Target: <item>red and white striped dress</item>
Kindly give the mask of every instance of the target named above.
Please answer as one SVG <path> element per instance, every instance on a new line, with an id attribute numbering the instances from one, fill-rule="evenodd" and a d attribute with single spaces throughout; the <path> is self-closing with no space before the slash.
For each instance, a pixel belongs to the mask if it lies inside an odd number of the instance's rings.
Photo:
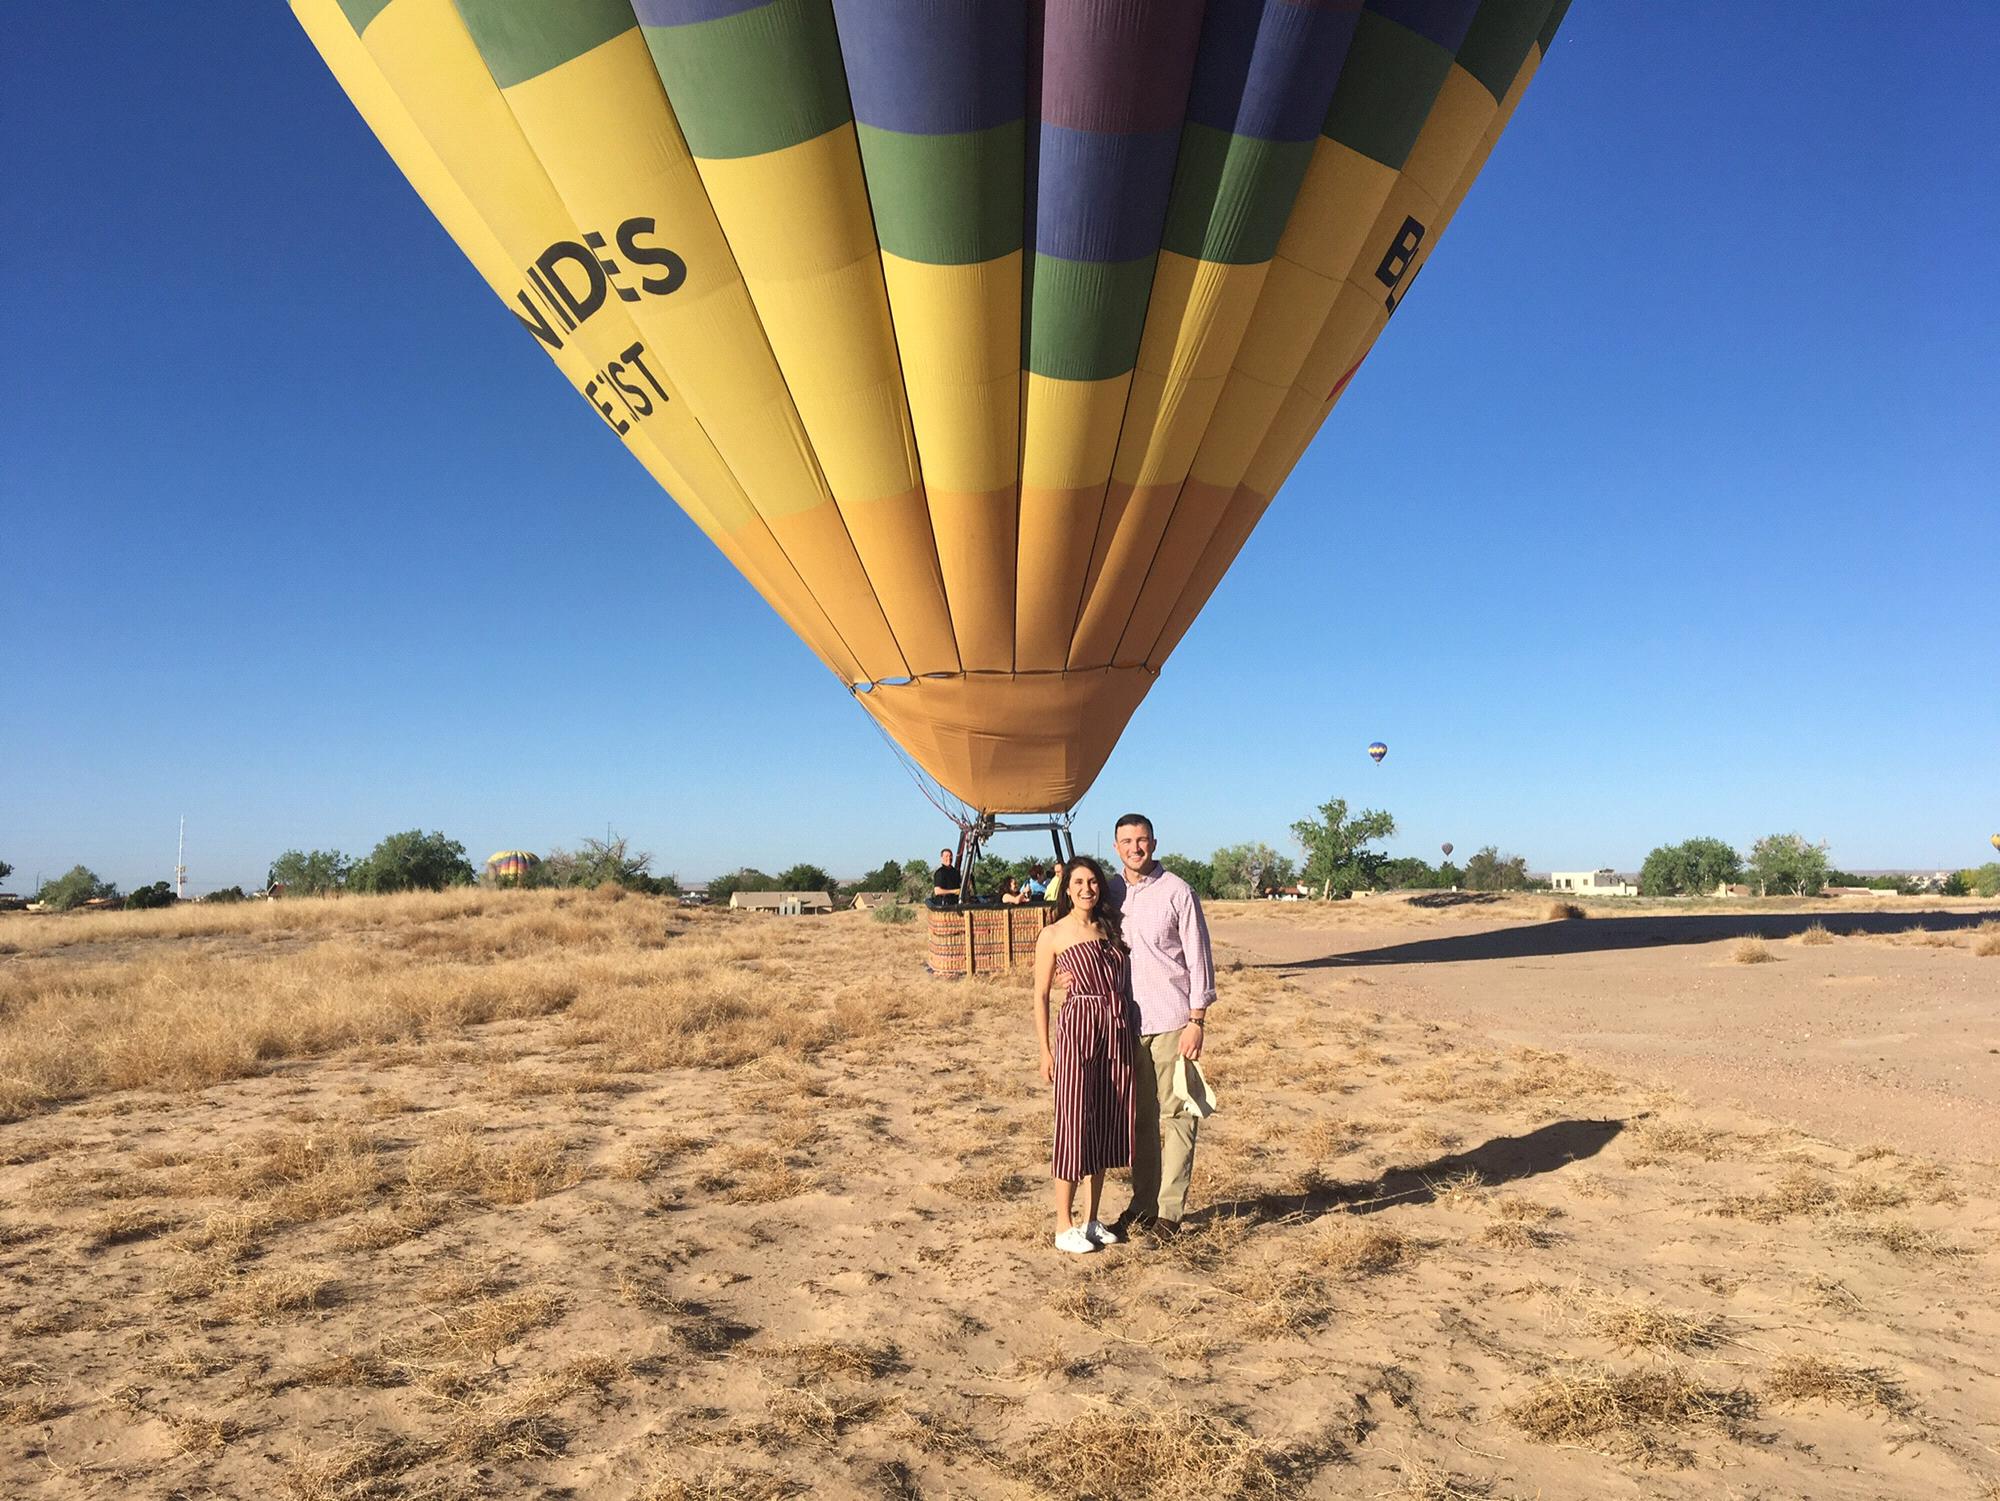
<path id="1" fill-rule="evenodd" d="M 1109 1168 L 1129 1166 L 1134 1133 L 1133 1028 L 1126 953 L 1107 939 L 1077 943 L 1057 953 L 1055 966 L 1068 979 L 1068 991 L 1056 1021 L 1052 1047 L 1054 1059 L 1055 1117 L 1052 1177 L 1074 1182 Z"/>

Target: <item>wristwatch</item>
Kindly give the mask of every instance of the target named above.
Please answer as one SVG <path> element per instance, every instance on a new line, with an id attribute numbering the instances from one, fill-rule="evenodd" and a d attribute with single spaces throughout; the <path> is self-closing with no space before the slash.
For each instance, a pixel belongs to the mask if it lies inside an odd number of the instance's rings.
<path id="1" fill-rule="evenodd" d="M 1205 1026 L 1205 1011 L 1191 1011 L 1189 1017 L 1189 1022 L 1193 1024 Z"/>

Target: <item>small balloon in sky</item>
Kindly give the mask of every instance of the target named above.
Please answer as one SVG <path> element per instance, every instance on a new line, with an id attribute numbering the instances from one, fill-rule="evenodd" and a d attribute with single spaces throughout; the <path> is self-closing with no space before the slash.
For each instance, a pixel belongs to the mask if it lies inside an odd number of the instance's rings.
<path id="1" fill-rule="evenodd" d="M 1379 740 L 1371 743 L 1368 747 L 1368 754 L 1375 763 L 1380 764 L 1386 756 L 1388 749 L 1387 744 Z"/>
<path id="2" fill-rule="evenodd" d="M 1446 842 L 1441 845 L 1442 854 L 1448 859 L 1452 853 L 1455 846 L 1450 842 Z"/>

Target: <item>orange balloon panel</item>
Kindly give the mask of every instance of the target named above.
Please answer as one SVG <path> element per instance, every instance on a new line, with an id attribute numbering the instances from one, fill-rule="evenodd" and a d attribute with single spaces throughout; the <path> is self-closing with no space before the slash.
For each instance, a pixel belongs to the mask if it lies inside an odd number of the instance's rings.
<path id="1" fill-rule="evenodd" d="M 690 516 L 904 749 L 950 791 L 983 812 L 1066 810 L 1089 788 L 1148 688 L 1407 292 L 1547 51 L 1568 0 L 1373 0 L 1341 7 L 1270 0 L 511 0 L 292 0 L 296 14 L 370 127 L 522 328 Z"/>

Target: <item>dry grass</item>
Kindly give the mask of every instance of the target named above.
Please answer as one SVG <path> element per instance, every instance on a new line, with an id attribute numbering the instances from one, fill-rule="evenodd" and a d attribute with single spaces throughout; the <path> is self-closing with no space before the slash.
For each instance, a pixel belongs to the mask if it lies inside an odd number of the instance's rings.
<path id="1" fill-rule="evenodd" d="M 1740 964 L 1759 964 L 1775 962 L 1778 957 L 1760 935 L 1751 935 L 1740 939 L 1733 945 L 1730 954 L 1731 961 Z"/>
<path id="2" fill-rule="evenodd" d="M 1815 921 L 1796 935 L 1796 940 L 1799 944 L 1807 946 L 1821 946 L 1835 942 L 1835 937 L 1821 922 Z"/>
<path id="3" fill-rule="evenodd" d="M 309 1264 L 294 1264 L 263 1269 L 235 1286 L 228 1303 L 228 1311 L 241 1318 L 267 1320 L 316 1311 L 326 1306 L 333 1296 L 336 1280 L 330 1268 Z"/>
<path id="4" fill-rule="evenodd" d="M 1724 1157 L 1731 1141 L 1726 1133 L 1695 1124 L 1649 1119 L 1635 1123 L 1626 1136 L 1626 1160 L 1630 1166 L 1638 1167 L 1670 1162 L 1684 1158 L 1714 1161 Z"/>
<path id="5" fill-rule="evenodd" d="M 1492 1482 L 1464 1477 L 1418 1455 L 1406 1453 L 1396 1464 L 1401 1479 L 1394 1488 L 1376 1493 L 1380 1497 L 1399 1498 L 1403 1501 L 1483 1501 L 1494 1494 Z"/>
<path id="6" fill-rule="evenodd" d="M 1741 1388 L 1725 1391 L 1708 1387 L 1686 1368 L 1672 1363 L 1657 1363 L 1623 1372 L 1600 1366 L 1587 1366 L 1549 1376 L 1521 1400 L 1502 1409 L 1502 1416 L 1528 1437 L 1541 1443 L 1572 1444 L 1643 1462 L 1685 1462 L 1685 1455 L 1669 1440 L 1707 1429 L 1734 1436 L 1755 1405 Z"/>
<path id="7" fill-rule="evenodd" d="M 1407 1269 L 1418 1257 L 1422 1248 L 1406 1234 L 1389 1228 L 1368 1226 L 1359 1228 L 1342 1228 L 1321 1232 L 1305 1247 L 1305 1260 L 1321 1273 L 1346 1281 L 1360 1281 Z"/>
<path id="8" fill-rule="evenodd" d="M 1505 1054 L 1434 1062 L 1402 1085 L 1406 1098 L 1419 1103 L 1460 1103 L 1476 1110 L 1489 1111 L 1520 1103 L 1536 1103 L 1554 1108 L 1619 1088 L 1619 1081 L 1605 1070 L 1564 1055 L 1521 1046 Z"/>
<path id="9" fill-rule="evenodd" d="M 793 1369 L 803 1381 L 826 1381 L 840 1378 L 870 1380 L 881 1378 L 906 1368 L 898 1348 L 892 1343 L 881 1341 L 819 1340 L 797 1342 L 770 1347 L 754 1352 L 764 1359 L 784 1363 Z"/>
<path id="10" fill-rule="evenodd" d="M 2000 957 L 2000 921 L 1990 920 L 1981 923 L 1975 931 L 1972 952 L 1978 957 Z"/>
<path id="11" fill-rule="evenodd" d="M 678 1473 L 656 1475 L 633 1497 L 631 1501 L 782 1501 L 808 1493 L 809 1488 L 785 1476 L 724 1465 L 691 1475 Z"/>
<path id="12" fill-rule="evenodd" d="M 1015 1163 L 1002 1161 L 981 1166 L 968 1167 L 940 1185 L 944 1191 L 954 1197 L 970 1203 L 998 1203 L 1015 1201 L 1025 1190 L 1028 1181 Z"/>
<path id="13" fill-rule="evenodd" d="M 1772 1401 L 1787 1404 L 1814 1402 L 1841 1405 L 1857 1411 L 1901 1415 L 1910 1412 L 1912 1405 L 1900 1382 L 1877 1367 L 1863 1367 L 1828 1356 L 1800 1355 L 1782 1358 L 1762 1384 L 1765 1395 Z"/>
<path id="14" fill-rule="evenodd" d="M 1296 1493 L 1298 1486 L 1332 1455 L 1324 1450 L 1281 1450 L 1206 1412 L 1165 1409 L 1150 1411 L 1129 1406 L 1113 1411 L 1090 1411 L 1061 1424 L 1044 1427 L 1031 1434 L 1012 1468 L 1045 1496 L 1064 1498 L 1146 1496 L 1156 1501 L 1278 1501 Z"/>
<path id="15" fill-rule="evenodd" d="M 1946 1261 L 1969 1256 L 1971 1251 L 1938 1231 L 1922 1228 L 1902 1220 L 1893 1220 L 1879 1224 L 1866 1224 L 1849 1227 L 1846 1232 L 1850 1239 L 1877 1244 L 1899 1258 L 1915 1261 Z"/>
<path id="16" fill-rule="evenodd" d="M 1550 904 L 1545 911 L 1546 920 L 1581 920 L 1587 917 L 1585 909 L 1574 903 L 1558 901 Z"/>
<path id="17" fill-rule="evenodd" d="M 1839 1202 L 1839 1191 L 1831 1181 L 1802 1167 L 1795 1167 L 1786 1173 L 1773 1190 L 1762 1194 L 1728 1196 L 1718 1202 L 1713 1211 L 1717 1215 L 1769 1223 L 1829 1209 Z"/>
<path id="18" fill-rule="evenodd" d="M 1918 925 L 1891 936 L 1890 941 L 1903 945 L 1937 948 L 1955 948 L 1960 946 L 1960 935 L 1956 932 L 1931 930 Z"/>
<path id="19" fill-rule="evenodd" d="M 295 1452 L 276 1481 L 279 1501 L 374 1501 L 407 1494 L 398 1483 L 403 1474 L 433 1457 L 435 1446 L 400 1437 L 350 1440 L 330 1448 Z"/>
<path id="20" fill-rule="evenodd" d="M 566 1140 L 555 1134 L 536 1135 L 510 1144 L 485 1144 L 473 1128 L 457 1125 L 413 1147 L 406 1162 L 405 1177 L 410 1188 L 418 1194 L 447 1194 L 495 1204 L 522 1204 L 575 1185 L 582 1177 L 582 1168 L 568 1159 Z"/>
<path id="21" fill-rule="evenodd" d="M 17 951 L 0 1020 L 0 1122 L 108 1090 L 200 1088 L 348 1048 L 445 1043 L 474 1025 L 566 1012 L 564 1043 L 596 1049 L 595 1066 L 570 1072 L 499 1068 L 488 1077 L 502 1098 L 623 1088 L 614 1074 L 692 1065 L 722 1067 L 808 1056 L 830 1044 L 882 1039 L 903 1024 L 934 1020 L 933 996 L 921 971 L 881 955 L 908 946 L 907 935 L 870 924 L 842 924 L 837 945 L 816 947 L 809 976 L 786 953 L 805 936 L 728 913 L 687 913 L 655 898 L 604 902 L 587 893 L 472 891 L 392 897 L 305 900 L 10 922 Z M 976 983 L 958 991 L 958 1005 L 982 1008 L 1014 994 L 1009 984 Z"/>
<path id="22" fill-rule="evenodd" d="M 1718 1316 L 1665 1308 L 1650 1300 L 1618 1296 L 1578 1286 L 1563 1287 L 1531 1283 L 1531 1290 L 1546 1298 L 1556 1327 L 1565 1330 L 1581 1328 L 1611 1343 L 1620 1353 L 1655 1352 L 1690 1354 L 1716 1347 L 1725 1337 L 1726 1322 Z"/>

